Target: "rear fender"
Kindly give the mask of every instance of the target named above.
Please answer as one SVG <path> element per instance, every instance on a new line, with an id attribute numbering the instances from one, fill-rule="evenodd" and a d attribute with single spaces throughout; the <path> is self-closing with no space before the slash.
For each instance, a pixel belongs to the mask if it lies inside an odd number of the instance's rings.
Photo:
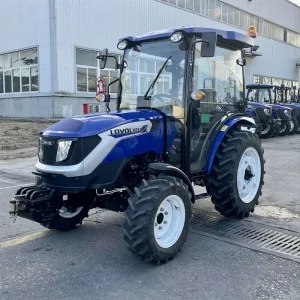
<path id="1" fill-rule="evenodd" d="M 207 156 L 205 167 L 205 174 L 208 175 L 210 174 L 211 168 L 217 151 L 223 139 L 229 130 L 233 127 L 237 127 L 239 130 L 244 131 L 249 131 L 255 133 L 257 127 L 254 120 L 251 118 L 243 116 L 235 116 L 228 118 L 226 121 L 221 123 L 214 138 L 210 144 L 209 150 Z"/>

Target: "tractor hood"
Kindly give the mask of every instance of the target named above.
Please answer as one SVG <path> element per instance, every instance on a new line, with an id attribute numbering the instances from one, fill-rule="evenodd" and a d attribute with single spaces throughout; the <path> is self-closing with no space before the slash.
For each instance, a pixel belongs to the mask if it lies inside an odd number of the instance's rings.
<path id="1" fill-rule="evenodd" d="M 248 106 L 253 109 L 259 108 L 263 108 L 270 107 L 270 105 L 266 104 L 257 103 L 257 102 L 248 101 Z"/>
<path id="2" fill-rule="evenodd" d="M 274 110 L 289 110 L 292 109 L 285 106 L 276 104 L 275 104 L 270 104 Z"/>
<path id="3" fill-rule="evenodd" d="M 41 131 L 40 135 L 47 136 L 52 136 L 66 138 L 84 137 L 96 135 L 111 129 L 118 126 L 128 123 L 152 119 L 153 117 L 158 118 L 156 117 L 163 118 L 158 112 L 148 109 L 142 109 L 138 110 L 116 111 L 108 113 L 101 113 L 82 115 L 76 116 L 62 120 L 49 127 L 42 131 Z"/>
<path id="4" fill-rule="evenodd" d="M 300 104 L 292 103 L 282 103 L 279 105 L 286 107 L 288 107 L 292 109 L 300 109 Z"/>

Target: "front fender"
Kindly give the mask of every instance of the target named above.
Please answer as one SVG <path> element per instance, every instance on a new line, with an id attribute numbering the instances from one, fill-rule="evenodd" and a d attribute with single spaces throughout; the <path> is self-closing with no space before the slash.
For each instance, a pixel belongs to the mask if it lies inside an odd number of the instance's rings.
<path id="1" fill-rule="evenodd" d="M 148 164 L 148 168 L 154 170 L 158 171 L 167 175 L 175 176 L 182 179 L 188 186 L 190 191 L 192 195 L 192 200 L 191 198 L 192 203 L 195 203 L 195 199 L 196 199 L 193 186 L 192 183 L 188 177 L 183 171 L 179 169 L 174 166 L 170 165 L 166 163 L 156 162 L 157 163 L 152 163 Z"/>
<path id="2" fill-rule="evenodd" d="M 212 165 L 217 151 L 224 137 L 227 133 L 233 126 L 240 125 L 240 130 L 255 132 L 257 127 L 254 120 L 251 118 L 243 116 L 234 116 L 230 117 L 220 124 L 216 130 L 217 132 L 212 141 L 210 144 L 209 149 L 207 156 L 205 167 L 204 171 L 205 175 L 209 175 L 211 170 Z"/>

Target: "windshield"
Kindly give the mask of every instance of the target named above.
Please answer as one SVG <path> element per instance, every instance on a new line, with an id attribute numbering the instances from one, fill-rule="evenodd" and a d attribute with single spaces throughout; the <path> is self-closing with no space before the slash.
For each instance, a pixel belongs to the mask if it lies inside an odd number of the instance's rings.
<path id="1" fill-rule="evenodd" d="M 271 95 L 270 91 L 272 91 L 269 89 L 261 88 L 259 89 L 250 89 L 248 93 L 248 95 L 249 101 L 261 103 L 261 104 L 268 103 L 272 103 Z"/>
<path id="2" fill-rule="evenodd" d="M 125 50 L 124 59 L 127 63 L 121 77 L 122 87 L 122 99 L 120 105 L 120 109 L 135 109 L 139 107 L 155 107 L 164 110 L 166 106 L 173 105 L 176 101 L 176 105 L 183 105 L 183 79 L 185 60 L 185 54 L 186 48 L 184 43 L 173 43 L 168 40 L 161 40 L 153 42 L 146 42 L 129 49 Z M 167 65 L 162 69 L 160 68 L 165 64 Z M 158 77 L 154 84 L 154 78 Z"/>
<path id="3" fill-rule="evenodd" d="M 232 103 L 242 98 L 243 94 L 243 72 L 242 67 L 237 64 L 236 60 L 241 58 L 241 51 L 234 51 L 218 47 L 216 49 L 214 57 L 205 58 L 201 56 L 201 43 L 197 43 L 195 48 L 194 69 L 194 77 L 193 90 L 200 90 L 204 92 L 205 96 L 201 102 L 202 103 L 208 102 L 211 104 L 225 104 Z"/>

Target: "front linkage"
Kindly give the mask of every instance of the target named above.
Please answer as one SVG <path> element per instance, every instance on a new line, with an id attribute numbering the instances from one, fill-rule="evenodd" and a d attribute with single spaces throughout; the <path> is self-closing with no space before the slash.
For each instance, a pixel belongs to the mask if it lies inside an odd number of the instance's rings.
<path id="1" fill-rule="evenodd" d="M 18 190 L 13 198 L 10 202 L 11 207 L 10 214 L 15 219 L 19 216 L 39 223 L 43 226 L 51 229 L 68 230 L 72 228 L 77 224 L 81 223 L 84 218 L 88 216 L 88 212 L 92 203 L 91 199 L 87 199 L 81 200 L 80 194 L 65 195 L 54 189 L 49 188 L 42 185 L 33 185 L 31 186 L 23 187 Z M 75 217 L 68 217 L 73 216 Z"/>

